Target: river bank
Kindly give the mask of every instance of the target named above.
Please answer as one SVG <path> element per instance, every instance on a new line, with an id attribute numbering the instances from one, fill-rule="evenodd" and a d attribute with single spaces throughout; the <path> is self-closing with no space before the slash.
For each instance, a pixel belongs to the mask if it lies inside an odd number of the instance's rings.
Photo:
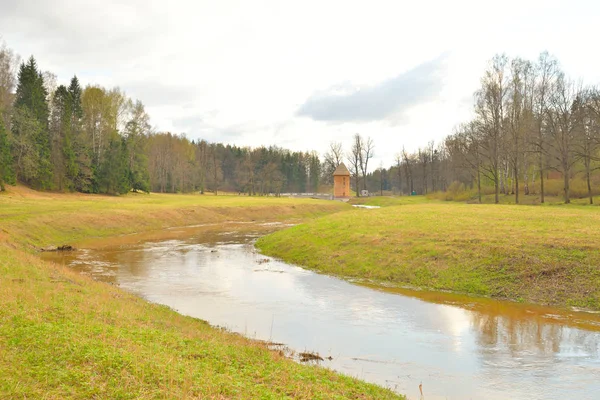
<path id="1" fill-rule="evenodd" d="M 162 229 L 173 226 L 224 222 L 229 220 L 270 222 L 286 220 L 302 221 L 315 216 L 337 211 L 347 206 L 333 202 L 262 198 L 242 198 L 235 196 L 134 195 L 119 197 L 49 194 L 17 188 L 0 196 L 0 353 L 0 397 L 89 398 L 323 398 L 402 398 L 386 389 L 323 369 L 298 364 L 267 348 L 265 344 L 217 329 L 198 319 L 183 316 L 164 306 L 153 304 L 108 284 L 95 281 L 59 265 L 42 261 L 37 255 L 39 248 L 73 243 L 86 239 Z"/>
<path id="2" fill-rule="evenodd" d="M 597 228 L 600 223 L 600 215 L 596 207 L 574 206 L 539 206 L 477 205 L 435 202 L 410 197 L 403 200 L 382 198 L 373 200 L 373 205 L 383 205 L 381 209 L 355 209 L 326 216 L 261 238 L 256 245 L 264 253 L 313 270 L 342 277 L 388 286 L 404 286 L 446 291 L 546 305 L 600 310 L 600 233 Z"/>
<path id="3" fill-rule="evenodd" d="M 156 235 L 128 235 L 126 243 L 109 238 L 96 241 L 92 247 L 83 246 L 78 252 L 49 252 L 42 255 L 98 280 L 109 282 L 152 302 L 167 305 L 182 314 L 202 319 L 244 335 L 271 343 L 272 347 L 298 359 L 304 358 L 306 350 L 321 357 L 320 365 L 397 391 L 414 400 L 420 399 L 419 384 L 428 400 L 483 398 L 491 400 L 516 399 L 539 400 L 570 397 L 587 400 L 600 390 L 597 379 L 600 336 L 600 315 L 437 292 L 384 289 L 352 284 L 331 276 L 316 273 L 261 254 L 253 246 L 255 239 L 279 227 L 271 223 L 229 223 L 222 225 L 206 225 L 168 230 Z"/>

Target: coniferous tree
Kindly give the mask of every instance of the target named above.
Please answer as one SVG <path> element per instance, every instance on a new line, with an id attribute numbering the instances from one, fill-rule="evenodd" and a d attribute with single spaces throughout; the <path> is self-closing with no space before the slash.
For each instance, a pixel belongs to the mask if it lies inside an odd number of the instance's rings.
<path id="1" fill-rule="evenodd" d="M 92 188 L 91 185 L 92 179 L 91 156 L 91 150 L 89 145 L 86 140 L 83 123 L 82 90 L 77 77 L 75 75 L 71 80 L 68 90 L 71 104 L 71 122 L 70 131 L 71 135 L 70 139 L 73 161 L 74 164 L 71 169 L 73 185 L 75 190 L 81 192 L 90 192 Z"/>
<path id="2" fill-rule="evenodd" d="M 68 90 L 71 97 L 72 103 L 73 114 L 74 118 L 73 121 L 79 120 L 83 117 L 83 111 L 81 101 L 82 94 L 82 90 L 78 80 L 77 76 L 74 76 L 71 80 Z"/>
<path id="3" fill-rule="evenodd" d="M 27 63 L 21 64 L 18 77 L 15 106 L 21 117 L 13 122 L 14 133 L 20 135 L 22 145 L 19 149 L 28 154 L 19 154 L 35 161 L 34 169 L 25 173 L 19 170 L 19 178 L 26 178 L 25 182 L 42 189 L 50 189 L 52 185 L 52 176 L 51 153 L 48 126 L 48 120 L 49 110 L 47 100 L 47 92 L 44 86 L 44 81 L 41 73 L 38 69 L 35 60 L 32 55 Z"/>
<path id="4" fill-rule="evenodd" d="M 318 156 L 316 152 L 310 153 L 309 171 L 309 175 L 310 185 L 309 190 L 312 192 L 318 192 L 319 185 L 321 173 L 321 163 Z"/>
<path id="5" fill-rule="evenodd" d="M 60 85 L 54 93 L 51 110 L 51 121 L 50 126 L 52 163 L 55 186 L 58 190 L 68 189 L 72 191 L 73 185 L 73 178 L 75 171 L 74 155 L 71 145 L 71 116 L 72 112 L 70 95 L 67 89 L 64 85 Z"/>
<path id="6" fill-rule="evenodd" d="M 111 138 L 105 152 L 102 162 L 97 170 L 97 175 L 98 192 L 110 194 L 122 194 L 126 193 L 130 190 L 128 164 L 127 151 L 127 144 L 125 139 L 116 135 Z"/>
<path id="7" fill-rule="evenodd" d="M 14 185 L 16 183 L 15 178 L 13 167 L 13 161 L 11 153 L 11 148 L 7 132 L 4 126 L 2 119 L 0 117 L 0 191 L 5 190 L 5 184 L 10 184 Z"/>

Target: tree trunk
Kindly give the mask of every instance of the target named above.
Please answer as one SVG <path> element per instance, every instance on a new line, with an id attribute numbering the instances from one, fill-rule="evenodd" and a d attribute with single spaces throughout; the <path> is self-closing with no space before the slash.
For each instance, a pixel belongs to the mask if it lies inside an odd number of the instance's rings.
<path id="1" fill-rule="evenodd" d="M 570 188 L 569 175 L 568 166 L 562 169 L 564 169 L 564 176 L 563 174 L 564 182 L 564 198 L 565 204 L 569 204 L 570 202 Z"/>
<path id="2" fill-rule="evenodd" d="M 477 174 L 477 178 L 478 196 L 479 204 L 483 203 L 482 202 L 481 185 L 481 178 L 479 169 L 478 167 Z"/>
<path id="3" fill-rule="evenodd" d="M 514 170 L 515 188 L 515 203 L 518 204 L 519 204 L 519 183 L 518 170 L 516 166 Z"/>
<path id="4" fill-rule="evenodd" d="M 499 194 L 500 188 L 498 180 L 499 180 L 498 175 L 498 170 L 496 170 L 496 173 L 494 181 L 495 189 L 495 204 L 498 204 L 499 202 Z"/>
<path id="5" fill-rule="evenodd" d="M 589 199 L 589 203 L 592 204 L 593 204 L 593 198 L 591 186 L 591 179 L 590 175 L 591 175 L 590 171 L 589 162 L 587 162 L 588 165 L 586 165 L 586 176 L 588 192 Z"/>
<path id="6" fill-rule="evenodd" d="M 544 177 L 543 158 L 543 152 L 540 156 L 539 169 L 540 167 L 540 193 L 541 197 L 540 202 L 543 204 L 545 202 L 544 193 Z"/>

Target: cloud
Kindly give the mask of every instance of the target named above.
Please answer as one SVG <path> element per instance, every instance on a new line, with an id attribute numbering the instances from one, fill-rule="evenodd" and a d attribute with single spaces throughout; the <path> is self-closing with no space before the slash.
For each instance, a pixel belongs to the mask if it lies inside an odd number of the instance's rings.
<path id="1" fill-rule="evenodd" d="M 196 88 L 192 87 L 188 87 L 181 85 L 164 83 L 157 80 L 145 80 L 143 81 L 134 81 L 125 83 L 123 87 L 129 95 L 141 100 L 145 105 L 150 106 L 179 105 L 183 108 L 186 104 L 190 104 L 196 97 Z"/>
<path id="2" fill-rule="evenodd" d="M 269 127 L 258 124 L 254 122 L 226 123 L 218 123 L 215 119 L 214 111 L 210 111 L 202 114 L 197 113 L 179 117 L 173 119 L 173 125 L 177 131 L 185 133 L 191 138 L 199 138 L 211 141 L 219 141 L 231 143 L 239 141 L 246 135 L 256 135 L 260 132 L 268 131 Z"/>
<path id="3" fill-rule="evenodd" d="M 55 59 L 56 64 L 64 64 L 68 62 L 80 63 L 89 67 L 92 63 L 95 68 L 108 66 L 114 69 L 115 65 L 128 66 L 132 65 L 131 58 L 146 54 L 153 49 L 153 43 L 157 36 L 156 30 L 152 23 L 157 20 L 156 14 L 151 7 L 142 7 L 142 0 L 134 0 L 126 4 L 115 0 L 79 2 L 75 1 L 61 2 L 51 2 L 36 0 L 2 0 L 2 11 L 0 15 L 0 26 L 16 40 L 15 45 L 21 45 L 19 51 L 25 51 L 25 57 L 41 47 L 41 51 L 35 51 L 37 57 L 41 54 L 41 59 Z"/>
<path id="4" fill-rule="evenodd" d="M 382 120 L 394 115 L 401 115 L 414 106 L 433 100 L 440 91 L 443 85 L 443 78 L 447 54 L 444 54 L 435 59 L 424 63 L 406 72 L 371 87 L 359 88 L 353 88 L 347 83 L 337 85 L 324 92 L 318 92 L 309 97 L 305 103 L 301 105 L 296 114 L 297 116 L 308 117 L 315 121 L 336 122 L 364 122 Z"/>

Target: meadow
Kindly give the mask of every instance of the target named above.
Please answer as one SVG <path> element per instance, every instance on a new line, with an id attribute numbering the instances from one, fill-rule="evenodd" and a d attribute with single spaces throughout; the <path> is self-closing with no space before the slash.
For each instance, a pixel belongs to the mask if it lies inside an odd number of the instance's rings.
<path id="1" fill-rule="evenodd" d="M 352 200 L 356 203 L 383 206 L 379 209 L 355 209 L 328 215 L 259 239 L 257 246 L 263 253 L 321 272 L 354 280 L 390 286 L 400 286 L 453 292 L 555 306 L 573 306 L 600 311 L 600 213 L 596 206 L 569 205 L 521 206 L 502 204 L 468 204 L 457 202 L 443 202 L 416 196 L 395 198 L 387 197 Z"/>
<path id="2" fill-rule="evenodd" d="M 54 399 L 77 398 L 145 399 L 186 398 L 226 399 L 235 398 L 324 398 L 404 398 L 383 388 L 318 367 L 299 364 L 268 348 L 266 344 L 212 327 L 203 321 L 181 315 L 166 307 L 150 303 L 110 285 L 94 281 L 61 266 L 43 261 L 38 257 L 39 248 L 51 245 L 74 244 L 82 240 L 163 229 L 174 226 L 234 221 L 302 221 L 348 208 L 340 203 L 309 200 L 187 195 L 131 195 L 116 197 L 41 193 L 18 187 L 0 195 L 0 355 L 0 398 L 39 398 Z"/>

